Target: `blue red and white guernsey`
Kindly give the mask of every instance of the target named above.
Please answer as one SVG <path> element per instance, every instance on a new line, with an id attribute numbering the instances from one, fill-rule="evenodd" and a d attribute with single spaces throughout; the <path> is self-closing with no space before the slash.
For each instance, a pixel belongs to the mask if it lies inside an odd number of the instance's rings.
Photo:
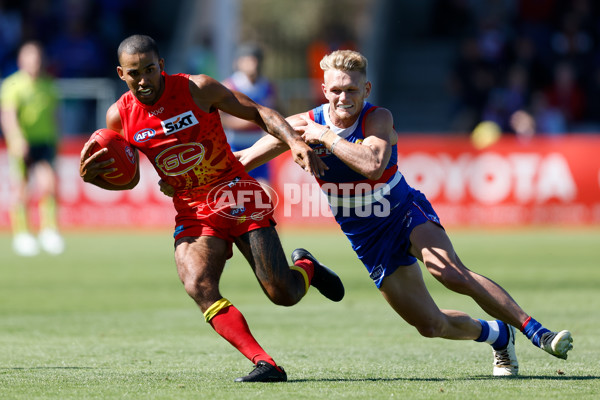
<path id="1" fill-rule="evenodd" d="M 381 178 L 377 180 L 370 180 L 353 170 L 321 144 L 311 146 L 329 168 L 317 181 L 326 196 L 336 220 L 351 243 L 353 249 L 365 266 L 371 278 L 379 289 L 385 277 L 390 275 L 400 266 L 412 265 L 417 259 L 409 254 L 410 242 L 409 237 L 413 228 L 429 220 L 441 226 L 439 219 L 429 202 L 422 193 L 408 185 L 397 165 L 397 145 L 393 145 L 390 159 Z M 329 104 L 324 104 L 309 111 L 310 118 L 321 125 L 328 125 L 333 132 L 349 142 L 360 144 L 364 141 L 365 123 L 366 117 L 378 107 L 365 101 L 359 117 L 353 126 L 344 129 L 335 127 L 329 117 Z"/>
<path id="2" fill-rule="evenodd" d="M 259 77 L 257 81 L 253 82 L 248 78 L 248 76 L 240 71 L 236 71 L 222 82 L 230 89 L 241 92 L 249 97 L 258 104 L 271 108 L 276 108 L 277 104 L 275 103 L 276 95 L 275 85 L 270 81 L 264 77 Z M 252 128 L 242 129 L 225 129 L 228 142 L 233 152 L 245 149 L 252 146 L 257 141 L 267 133 L 254 124 Z M 252 177 L 268 181 L 270 178 L 269 163 L 264 163 L 248 172 Z"/>

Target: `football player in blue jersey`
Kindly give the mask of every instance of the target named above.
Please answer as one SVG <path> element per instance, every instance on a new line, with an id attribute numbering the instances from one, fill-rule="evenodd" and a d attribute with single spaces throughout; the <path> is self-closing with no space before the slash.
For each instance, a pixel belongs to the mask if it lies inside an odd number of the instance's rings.
<path id="1" fill-rule="evenodd" d="M 263 74 L 264 53 L 259 46 L 251 43 L 247 43 L 239 46 L 236 53 L 235 72 L 223 81 L 223 85 L 232 90 L 242 92 L 258 104 L 275 109 L 279 108 L 277 90 L 274 83 Z M 234 152 L 249 147 L 267 133 L 251 121 L 240 119 L 225 113 L 221 113 L 221 118 L 228 142 Z M 248 173 L 260 182 L 269 182 L 269 171 L 268 164 L 263 164 Z"/>
<path id="2" fill-rule="evenodd" d="M 315 177 L 326 195 L 334 216 L 377 287 L 394 310 L 425 337 L 470 340 L 489 343 L 493 349 L 494 359 L 493 376 L 513 376 L 518 374 L 518 363 L 514 351 L 515 327 L 519 328 L 534 345 L 559 358 L 566 359 L 568 351 L 573 348 L 571 333 L 566 330 L 556 332 L 547 329 L 525 312 L 503 288 L 491 280 L 470 270 L 462 263 L 432 206 L 423 194 L 409 185 L 397 167 L 397 136 L 390 111 L 366 102 L 372 88 L 367 76 L 367 59 L 357 51 L 339 50 L 325 56 L 319 64 L 324 71 L 323 91 L 328 102 L 307 112 L 288 117 L 288 121 L 321 156 L 328 169 L 315 173 Z M 421 261 L 429 272 L 448 289 L 470 297 L 488 314 L 498 320 L 488 321 L 473 318 L 461 311 L 439 309 L 427 289 L 417 260 Z M 248 149 L 235 153 L 239 160 L 250 170 L 286 151 L 288 146 L 271 136 L 265 136 Z"/>

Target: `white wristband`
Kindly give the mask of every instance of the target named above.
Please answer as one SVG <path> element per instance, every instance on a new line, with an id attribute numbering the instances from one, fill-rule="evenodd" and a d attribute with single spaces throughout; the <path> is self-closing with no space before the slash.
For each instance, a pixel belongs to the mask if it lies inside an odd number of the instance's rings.
<path id="1" fill-rule="evenodd" d="M 322 142 L 323 136 L 326 134 L 329 129 L 329 128 L 327 125 L 320 135 L 319 139 L 319 142 L 323 143 Z"/>
<path id="2" fill-rule="evenodd" d="M 331 148 L 330 146 L 330 151 L 333 155 L 334 153 L 334 148 L 337 143 L 338 142 L 342 139 L 341 138 L 340 136 L 337 136 L 332 143 Z"/>

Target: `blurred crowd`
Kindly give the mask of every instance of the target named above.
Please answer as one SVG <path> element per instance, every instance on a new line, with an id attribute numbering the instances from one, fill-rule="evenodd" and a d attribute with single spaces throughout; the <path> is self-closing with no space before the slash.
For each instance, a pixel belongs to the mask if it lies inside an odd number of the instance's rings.
<path id="1" fill-rule="evenodd" d="M 16 54 L 21 43 L 30 40 L 40 41 L 46 50 L 49 71 L 53 76 L 62 78 L 79 77 L 101 77 L 113 72 L 116 58 L 114 50 L 125 33 L 134 31 L 143 26 L 144 21 L 137 12 L 143 9 L 141 0 L 104 0 L 100 1 L 84 0 L 0 0 L 0 77 L 4 77 L 16 70 Z"/>
<path id="2" fill-rule="evenodd" d="M 452 97 L 451 130 L 458 132 L 472 131 L 481 121 L 494 123 L 501 132 L 560 134 L 564 132 L 598 132 L 600 128 L 600 2 L 591 0 L 430 0 L 433 12 L 431 32 L 438 38 L 459 41 L 459 47 L 448 86 Z M 49 73 L 58 78 L 83 77 L 114 77 L 115 50 L 121 39 L 133 33 L 145 32 L 153 36 L 160 42 L 167 42 L 175 27 L 162 21 L 170 20 L 168 13 L 177 8 L 178 2 L 130 0 L 0 0 L 0 80 L 16 70 L 16 55 L 20 44 L 27 40 L 39 40 L 46 50 Z M 313 48 L 309 46 L 308 59 L 312 58 Z"/>
<path id="3" fill-rule="evenodd" d="M 169 7 L 169 3 L 137 0 L 0 0 L 0 80 L 5 78 L 17 70 L 17 54 L 21 44 L 32 40 L 40 43 L 45 54 L 45 71 L 51 76 L 57 78 L 96 78 L 100 77 L 116 79 L 115 68 L 117 64 L 116 50 L 122 38 L 135 33 L 144 32 L 155 36 L 159 42 L 167 41 L 173 30 L 171 26 L 154 22 L 162 15 L 167 20 L 171 15 L 167 12 L 161 12 L 163 7 Z M 94 117 L 96 104 L 94 98 L 72 98 L 63 100 L 60 109 L 60 117 L 63 133 L 67 135 L 89 133 L 97 125 Z M 171 12 L 177 12 L 178 8 L 171 5 Z"/>
<path id="4" fill-rule="evenodd" d="M 438 37 L 460 37 L 460 49 L 453 68 L 449 86 L 454 99 L 452 111 L 454 131 L 471 131 L 482 121 L 495 124 L 501 132 L 510 132 L 522 135 L 540 134 L 557 135 L 566 132 L 598 132 L 600 122 L 600 2 L 589 0 L 492 0 L 479 1 L 458 0 L 438 0 L 434 9 L 433 30 Z"/>

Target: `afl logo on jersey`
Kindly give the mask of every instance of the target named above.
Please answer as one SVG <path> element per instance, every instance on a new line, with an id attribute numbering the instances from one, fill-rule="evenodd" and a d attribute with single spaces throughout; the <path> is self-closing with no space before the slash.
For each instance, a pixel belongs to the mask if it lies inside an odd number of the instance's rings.
<path id="1" fill-rule="evenodd" d="M 192 111 L 187 111 L 172 118 L 162 121 L 161 122 L 165 135 L 170 135 L 176 132 L 198 124 L 198 121 Z"/>
<path id="2" fill-rule="evenodd" d="M 142 143 L 152 138 L 156 135 L 156 131 L 155 130 L 150 128 L 146 128 L 135 133 L 133 137 L 135 142 L 140 143 Z"/>
<path id="3" fill-rule="evenodd" d="M 313 148 L 314 153 L 319 157 L 321 158 L 329 156 L 331 153 L 324 145 L 320 144 Z"/>
<path id="4" fill-rule="evenodd" d="M 155 164 L 166 176 L 176 176 L 184 174 L 198 165 L 203 161 L 205 154 L 205 148 L 201 143 L 191 142 L 192 143 L 181 144 L 173 146 L 163 151 L 155 157 Z"/>

